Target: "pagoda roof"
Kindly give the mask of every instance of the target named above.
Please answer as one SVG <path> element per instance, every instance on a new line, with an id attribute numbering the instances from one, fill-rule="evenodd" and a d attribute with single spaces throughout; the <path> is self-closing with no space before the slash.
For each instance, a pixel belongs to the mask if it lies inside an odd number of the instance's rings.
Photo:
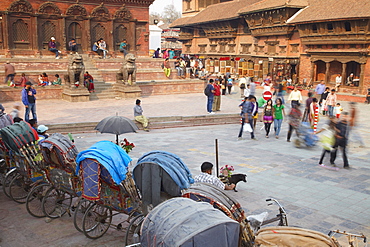
<path id="1" fill-rule="evenodd" d="M 309 22 L 316 22 L 325 21 L 346 19 L 361 18 L 370 18 L 370 0 L 324 0 L 326 1 L 318 0 L 309 0 L 309 5 L 305 8 L 301 10 L 295 15 L 290 18 L 287 22 L 293 24 Z"/>
<path id="2" fill-rule="evenodd" d="M 244 7 L 252 4 L 258 2 L 258 0 L 235 0 L 233 1 L 225 2 L 211 5 L 204 9 L 194 16 L 181 18 L 172 23 L 171 27 L 191 26 L 192 25 L 211 22 L 216 21 L 223 21 L 232 19 L 236 19 L 240 17 L 238 13 L 239 10 Z M 185 18 L 185 20 L 180 20 Z"/>
<path id="3" fill-rule="evenodd" d="M 245 14 L 262 11 L 289 7 L 292 8 L 303 8 L 309 5 L 307 0 L 263 0 L 243 8 L 239 10 L 238 14 Z"/>

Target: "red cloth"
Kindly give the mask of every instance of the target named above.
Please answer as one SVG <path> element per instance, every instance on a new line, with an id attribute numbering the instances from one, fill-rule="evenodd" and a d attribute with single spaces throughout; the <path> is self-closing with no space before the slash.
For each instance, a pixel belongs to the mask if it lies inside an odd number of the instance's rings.
<path id="1" fill-rule="evenodd" d="M 214 91 L 214 96 L 220 96 L 221 94 L 221 88 L 219 84 L 214 83 L 213 85 L 215 92 Z"/>

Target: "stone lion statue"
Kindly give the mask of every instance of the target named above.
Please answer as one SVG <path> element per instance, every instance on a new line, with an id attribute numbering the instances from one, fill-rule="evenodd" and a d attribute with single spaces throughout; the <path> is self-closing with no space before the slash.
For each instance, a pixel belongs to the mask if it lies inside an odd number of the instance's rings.
<path id="1" fill-rule="evenodd" d="M 125 85 L 135 85 L 136 83 L 136 64 L 135 62 L 136 58 L 134 54 L 130 53 L 128 53 L 125 57 L 121 67 L 119 71 L 117 72 L 116 79 L 117 83 L 122 83 Z M 131 76 L 130 81 L 130 83 L 128 83 L 129 79 L 130 75 Z"/>
<path id="2" fill-rule="evenodd" d="M 83 59 L 81 55 L 77 54 L 74 54 L 70 59 L 69 61 L 67 73 L 65 76 L 65 83 L 67 87 L 75 88 L 76 86 L 81 85 L 83 86 L 84 80 L 85 67 L 83 63 Z"/>

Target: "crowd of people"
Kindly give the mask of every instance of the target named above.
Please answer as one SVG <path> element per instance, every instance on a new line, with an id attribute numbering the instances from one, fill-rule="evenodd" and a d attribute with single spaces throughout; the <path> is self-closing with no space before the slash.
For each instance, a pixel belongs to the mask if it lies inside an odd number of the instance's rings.
<path id="1" fill-rule="evenodd" d="M 108 58 L 108 50 L 106 42 L 103 38 L 99 39 L 93 43 L 92 47 L 92 51 L 98 54 L 99 58 L 104 59 Z M 56 41 L 55 37 L 51 37 L 49 42 L 48 45 L 48 50 L 53 53 L 55 54 L 55 58 L 59 59 L 61 58 L 61 54 L 62 52 L 57 48 L 58 44 Z M 68 43 L 68 47 L 69 54 L 76 54 L 78 51 L 78 47 L 79 47 L 75 38 L 71 38 L 69 42 Z M 128 43 L 126 39 L 123 39 L 120 44 L 119 47 L 119 51 L 123 53 L 125 57 L 126 56 L 128 52 Z"/>
<path id="2" fill-rule="evenodd" d="M 59 74 L 55 74 L 54 76 L 54 80 L 49 79 L 49 77 L 46 72 L 39 74 L 37 80 L 33 80 L 27 76 L 26 75 L 25 73 L 22 73 L 19 81 L 15 81 L 14 78 L 16 74 L 14 66 L 8 61 L 4 64 L 5 70 L 5 82 L 8 86 L 16 88 L 17 87 L 25 88 L 27 86 L 27 82 L 32 83 L 33 86 L 32 80 L 33 81 L 38 81 L 34 84 L 40 87 L 51 86 L 61 86 L 62 84 L 62 79 Z M 87 88 L 90 93 L 95 92 L 94 81 L 94 79 L 92 75 L 87 71 L 86 71 L 84 75 L 84 80 L 83 85 Z M 78 88 L 80 86 L 80 82 L 76 81 L 74 85 Z"/>
<path id="3" fill-rule="evenodd" d="M 360 146 L 364 146 L 361 136 L 358 135 L 355 127 L 356 111 L 355 103 L 351 102 L 349 111 L 345 111 L 338 101 L 335 88 L 331 89 L 322 81 L 317 85 L 314 91 L 309 91 L 304 103 L 302 93 L 295 85 L 289 94 L 287 101 L 291 105 L 287 107 L 283 99 L 287 89 L 284 84 L 288 81 L 271 82 L 269 78 L 265 79 L 261 86 L 264 86 L 264 91 L 271 91 L 274 99 L 264 100 L 262 96 L 257 100 L 256 96 L 256 83 L 248 77 L 239 78 L 240 95 L 245 98 L 239 106 L 241 110 L 241 126 L 238 136 L 238 140 L 242 140 L 243 132 L 249 132 L 252 140 L 257 140 L 255 135 L 256 124 L 259 118 L 263 123 L 263 128 L 265 132 L 265 137 L 269 138 L 273 124 L 274 136 L 278 140 L 282 127 L 283 120 L 287 118 L 288 126 L 286 141 L 290 142 L 294 131 L 299 139 L 301 134 L 300 129 L 302 125 L 308 125 L 313 136 L 320 133 L 320 137 L 312 137 L 319 140 L 325 148 L 319 162 L 322 166 L 326 152 L 330 152 L 330 164 L 335 167 L 335 162 L 337 151 L 340 148 L 343 154 L 344 168 L 348 168 L 349 164 L 346 152 L 346 148 L 348 141 L 349 133 L 360 142 Z M 207 113 L 212 114 L 220 109 L 219 105 L 221 92 L 220 80 L 209 79 L 204 91 L 204 93 L 207 97 Z M 325 117 L 329 123 L 324 125 L 323 129 L 318 130 L 318 125 L 320 118 L 325 122 Z M 286 114 L 287 108 L 290 109 Z"/>

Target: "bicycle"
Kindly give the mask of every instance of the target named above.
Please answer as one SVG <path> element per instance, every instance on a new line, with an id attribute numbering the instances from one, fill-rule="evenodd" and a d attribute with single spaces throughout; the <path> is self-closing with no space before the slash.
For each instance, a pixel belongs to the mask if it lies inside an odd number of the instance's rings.
<path id="1" fill-rule="evenodd" d="M 288 226 L 287 215 L 287 213 L 284 208 L 280 203 L 279 201 L 273 198 L 269 198 L 265 201 L 268 202 L 268 206 L 273 205 L 274 203 L 278 205 L 279 209 L 279 213 L 274 217 L 269 219 L 265 219 L 269 213 L 265 212 L 258 215 L 251 215 L 247 217 L 247 220 L 255 233 L 259 230 L 261 226 L 267 225 L 278 221 L 278 226 Z"/>
<path id="2" fill-rule="evenodd" d="M 347 236 L 348 244 L 349 242 L 349 247 L 359 247 L 359 238 L 362 238 L 365 245 L 363 246 L 367 246 L 367 239 L 365 235 L 363 234 L 356 234 L 345 232 L 347 231 L 333 230 L 335 231 L 331 231 L 327 234 L 335 241 L 337 241 L 335 237 L 333 236 L 336 234 L 340 234 L 345 235 Z"/>

